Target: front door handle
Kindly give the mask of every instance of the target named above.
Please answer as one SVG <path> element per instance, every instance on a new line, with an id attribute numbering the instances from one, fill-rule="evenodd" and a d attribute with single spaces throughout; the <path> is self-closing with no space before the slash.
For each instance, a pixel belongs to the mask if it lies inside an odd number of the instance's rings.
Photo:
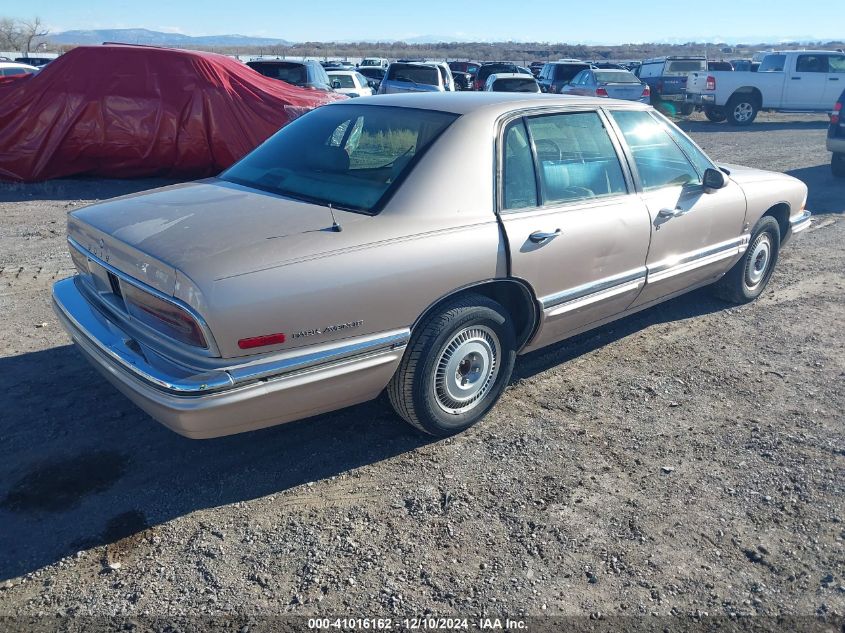
<path id="1" fill-rule="evenodd" d="M 529 235 L 529 239 L 532 243 L 541 244 L 558 236 L 561 234 L 561 229 L 557 228 L 554 232 L 545 232 L 537 231 Z"/>
<path id="2" fill-rule="evenodd" d="M 658 217 L 666 219 L 669 219 L 683 215 L 686 213 L 686 210 L 680 207 L 677 207 L 673 209 L 665 208 L 661 209 L 658 213 Z"/>

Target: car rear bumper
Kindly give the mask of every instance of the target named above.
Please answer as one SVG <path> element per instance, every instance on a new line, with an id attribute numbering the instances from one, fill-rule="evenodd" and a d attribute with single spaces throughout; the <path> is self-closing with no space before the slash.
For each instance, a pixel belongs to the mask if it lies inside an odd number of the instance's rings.
<path id="1" fill-rule="evenodd" d="M 60 321 L 84 355 L 107 380 L 149 415 L 179 434 L 193 438 L 211 438 L 270 426 L 338 409 L 375 398 L 388 383 L 400 361 L 410 335 L 407 329 L 348 339 L 331 344 L 290 351 L 270 357 L 239 359 L 237 363 L 203 371 L 179 365 L 131 338 L 88 301 L 77 285 L 76 276 L 56 283 L 53 288 L 53 307 Z"/>
<path id="2" fill-rule="evenodd" d="M 698 106 L 715 106 L 715 94 L 687 93 L 685 96 L 685 102 Z"/>
<path id="3" fill-rule="evenodd" d="M 832 137 L 828 136 L 826 140 L 826 147 L 828 151 L 835 153 L 845 153 L 845 136 L 839 137 Z"/>

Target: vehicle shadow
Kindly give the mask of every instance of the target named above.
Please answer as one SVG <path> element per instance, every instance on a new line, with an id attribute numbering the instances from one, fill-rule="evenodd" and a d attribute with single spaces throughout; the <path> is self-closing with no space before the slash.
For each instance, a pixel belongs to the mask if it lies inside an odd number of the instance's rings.
<path id="1" fill-rule="evenodd" d="M 0 180 L 0 202 L 22 202 L 42 200 L 99 200 L 126 195 L 181 182 L 177 180 L 161 178 L 125 179 L 80 178 L 73 178 L 49 180 L 37 183 L 24 183 L 4 181 Z"/>
<path id="2" fill-rule="evenodd" d="M 10 383 L 0 400 L 0 581 L 34 571 L 86 548 L 109 544 L 175 518 L 204 509 L 276 494 L 280 495 L 297 486 L 337 476 L 422 446 L 434 440 L 416 433 L 400 421 L 382 399 L 323 416 L 255 432 L 211 440 L 190 440 L 171 432 L 147 416 L 101 378 L 73 347 L 69 345 L 0 359 L 0 374 Z"/>
<path id="3" fill-rule="evenodd" d="M 828 120 L 820 115 L 818 119 L 806 120 L 776 121 L 756 121 L 750 125 L 740 127 L 731 125 L 727 123 L 715 123 L 707 121 L 687 120 L 676 121 L 676 125 L 687 132 L 700 133 L 727 132 L 768 132 L 788 130 L 826 130 L 829 125 Z"/>
<path id="4" fill-rule="evenodd" d="M 576 336 L 561 342 L 518 358 L 512 381 L 528 378 L 569 361 L 656 324 L 679 321 L 721 311 L 733 306 L 713 297 L 708 288 L 702 288 Z"/>
<path id="5" fill-rule="evenodd" d="M 107 545 L 178 517 L 213 507 L 277 494 L 283 505 L 285 492 L 294 487 L 332 477 L 411 451 L 433 441 L 400 422 L 383 398 L 345 410 L 252 433 L 205 441 L 184 439 L 153 421 L 102 379 L 74 348 L 70 345 L 0 359 L 0 373 L 10 381 L 0 400 L 0 545 L 0 581 L 40 569 L 82 549 Z M 726 308 L 726 304 L 711 298 L 706 291 L 700 290 L 519 359 L 513 380 L 529 377 L 657 323 L 682 320 Z"/>
<path id="6" fill-rule="evenodd" d="M 808 188 L 807 208 L 815 215 L 832 214 L 845 214 L 845 179 L 834 177 L 829 164 L 815 166 L 791 170 L 785 173 L 804 182 Z"/>

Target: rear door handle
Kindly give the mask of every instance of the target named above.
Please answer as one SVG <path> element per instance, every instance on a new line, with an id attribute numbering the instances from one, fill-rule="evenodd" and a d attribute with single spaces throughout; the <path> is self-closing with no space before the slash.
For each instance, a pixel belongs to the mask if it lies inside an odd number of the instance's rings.
<path id="1" fill-rule="evenodd" d="M 793 77 L 790 79 L 795 80 L 801 80 L 801 77 Z"/>
<path id="2" fill-rule="evenodd" d="M 830 77 L 829 80 L 832 81 L 839 81 L 839 78 L 837 77 Z"/>
<path id="3" fill-rule="evenodd" d="M 529 240 L 534 243 L 540 244 L 552 239 L 560 235 L 562 230 L 558 228 L 553 232 L 545 232 L 537 231 L 529 235 Z"/>

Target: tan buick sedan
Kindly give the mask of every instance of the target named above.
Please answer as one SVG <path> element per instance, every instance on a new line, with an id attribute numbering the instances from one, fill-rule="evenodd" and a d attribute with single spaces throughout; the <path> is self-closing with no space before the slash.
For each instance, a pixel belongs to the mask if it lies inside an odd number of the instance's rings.
<path id="1" fill-rule="evenodd" d="M 674 125 L 648 106 L 606 99 L 499 93 L 383 95 L 323 106 L 299 118 L 218 177 L 99 203 L 69 214 L 67 239 L 79 274 L 54 285 L 55 311 L 79 347 L 105 378 L 145 411 L 178 433 L 195 438 L 221 436 L 285 422 L 371 400 L 385 390 L 399 415 L 417 428 L 441 437 L 466 429 L 490 411 L 508 383 L 516 357 L 704 285 L 733 302 L 753 301 L 767 285 L 784 242 L 810 225 L 805 184 L 786 175 L 715 163 Z"/>

